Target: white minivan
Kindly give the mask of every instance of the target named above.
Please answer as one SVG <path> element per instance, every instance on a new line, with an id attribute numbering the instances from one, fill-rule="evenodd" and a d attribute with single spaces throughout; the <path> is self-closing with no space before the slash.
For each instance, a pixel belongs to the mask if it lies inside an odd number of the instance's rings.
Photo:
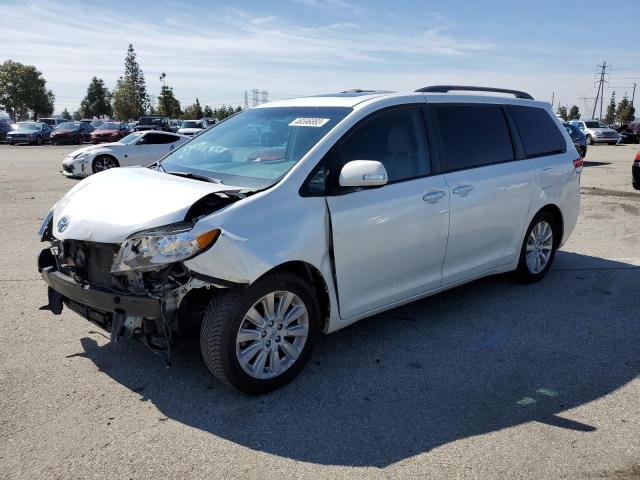
<path id="1" fill-rule="evenodd" d="M 64 305 L 111 332 L 111 338 L 131 337 L 166 355 L 189 327 L 199 326 L 203 360 L 216 378 L 248 394 L 264 393 L 288 382 L 302 369 L 320 332 L 330 333 L 363 318 L 488 275 L 512 271 L 520 281 L 535 282 L 547 274 L 557 249 L 568 239 L 578 219 L 581 158 L 548 103 L 535 101 L 524 92 L 476 87 L 435 86 L 408 93 L 353 91 L 270 103 L 234 115 L 181 146 L 147 168 L 109 169 L 81 181 L 54 205 L 40 229 L 41 240 L 51 243 L 39 255 L 38 269 L 48 285 L 49 309 L 60 314 Z M 453 93 L 469 90 L 500 93 L 493 96 Z"/>

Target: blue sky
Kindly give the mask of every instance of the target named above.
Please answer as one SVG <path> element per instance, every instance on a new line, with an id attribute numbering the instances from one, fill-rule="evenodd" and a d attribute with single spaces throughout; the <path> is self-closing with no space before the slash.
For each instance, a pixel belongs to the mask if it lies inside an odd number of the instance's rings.
<path id="1" fill-rule="evenodd" d="M 198 97 L 203 105 L 242 104 L 244 89 L 268 90 L 270 100 L 354 88 L 409 90 L 431 84 L 466 84 L 495 86 L 527 90 L 537 98 L 551 101 L 552 91 L 562 104 L 577 104 L 581 109 L 595 97 L 594 70 L 604 60 L 613 65 L 605 99 L 614 89 L 619 97 L 631 90 L 634 80 L 640 82 L 640 49 L 637 42 L 638 0 L 619 0 L 613 9 L 602 1 L 500 1 L 316 0 L 209 2 L 201 1 L 79 2 L 73 1 L 57 2 L 0 0 L 0 62 L 9 59 L 34 65 L 42 71 L 56 97 L 56 111 L 76 109 L 92 76 L 99 76 L 111 89 L 122 70 L 128 43 L 133 43 L 151 95 L 160 92 L 159 73 L 167 72 L 167 81 L 183 104 L 191 103 Z"/>

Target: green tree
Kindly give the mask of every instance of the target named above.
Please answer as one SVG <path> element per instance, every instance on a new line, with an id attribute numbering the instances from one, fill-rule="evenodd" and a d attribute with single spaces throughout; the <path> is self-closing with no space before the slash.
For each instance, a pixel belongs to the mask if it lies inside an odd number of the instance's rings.
<path id="1" fill-rule="evenodd" d="M 616 111 L 616 115 L 617 119 L 621 124 L 625 124 L 631 122 L 635 119 L 635 109 L 625 94 L 625 96 L 622 99 L 618 104 Z"/>
<path id="2" fill-rule="evenodd" d="M 132 44 L 130 43 L 125 60 L 125 73 L 118 80 L 112 96 L 112 105 L 114 115 L 123 120 L 138 118 L 141 116 L 149 109 L 150 105 L 143 73 L 136 59 L 136 55 Z"/>
<path id="3" fill-rule="evenodd" d="M 557 110 L 557 115 L 565 121 L 569 120 L 568 119 L 568 115 L 566 107 L 560 104 Z"/>
<path id="4" fill-rule="evenodd" d="M 33 111 L 35 118 L 53 113 L 55 97 L 52 91 L 46 89 L 46 81 L 42 76 L 41 72 L 31 65 L 26 65 L 10 60 L 0 64 L 0 105 L 14 120 L 26 118 L 29 110 Z"/>
<path id="5" fill-rule="evenodd" d="M 203 117 L 204 113 L 198 98 L 197 97 L 195 103 L 185 108 L 183 115 L 183 119 L 199 119 Z"/>
<path id="6" fill-rule="evenodd" d="M 73 112 L 73 120 L 78 121 L 82 119 L 82 117 L 79 111 L 78 112 L 77 110 Z"/>
<path id="7" fill-rule="evenodd" d="M 214 115 L 213 111 L 210 106 L 206 105 L 203 111 L 204 115 L 204 117 L 213 117 Z"/>
<path id="8" fill-rule="evenodd" d="M 606 114 L 603 120 L 605 123 L 609 125 L 614 123 L 616 119 L 616 111 L 615 90 L 611 96 L 610 101 L 607 107 Z"/>
<path id="9" fill-rule="evenodd" d="M 574 105 L 570 108 L 568 116 L 568 120 L 572 120 L 576 119 L 576 120 L 580 118 L 580 114 L 578 106 Z"/>
<path id="10" fill-rule="evenodd" d="M 72 120 L 72 117 L 67 108 L 65 108 L 62 113 L 61 115 L 63 119 L 70 120 Z"/>
<path id="11" fill-rule="evenodd" d="M 87 93 L 83 100 L 81 101 L 80 108 L 81 115 L 87 118 L 91 118 L 95 116 L 112 116 L 112 107 L 110 101 L 110 92 L 105 86 L 103 80 L 96 77 L 93 77 L 87 89 Z"/>
<path id="12" fill-rule="evenodd" d="M 243 112 L 241 111 L 243 110 L 241 106 L 237 106 L 234 112 L 235 113 Z"/>
<path id="13" fill-rule="evenodd" d="M 175 98 L 172 87 L 166 85 L 165 79 L 167 74 L 163 72 L 160 76 L 160 79 L 162 83 L 161 91 L 158 100 L 157 114 L 173 118 L 177 118 L 182 114 L 181 109 L 180 102 Z"/>

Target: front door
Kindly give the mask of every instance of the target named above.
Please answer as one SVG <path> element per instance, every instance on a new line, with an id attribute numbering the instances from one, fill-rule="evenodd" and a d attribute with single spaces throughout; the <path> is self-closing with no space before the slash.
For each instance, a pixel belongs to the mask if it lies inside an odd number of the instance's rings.
<path id="1" fill-rule="evenodd" d="M 431 170 L 426 145 L 422 107 L 416 106 L 390 110 L 373 115 L 366 119 L 343 139 L 337 148 L 337 174 L 342 165 L 352 160 L 378 160 L 386 167 L 389 184 L 377 188 L 342 190 L 327 198 L 333 237 L 333 248 L 341 318 L 346 319 L 404 300 L 440 286 L 442 280 L 441 272 L 447 241 L 449 218 L 449 194 L 443 175 L 430 176 Z"/>

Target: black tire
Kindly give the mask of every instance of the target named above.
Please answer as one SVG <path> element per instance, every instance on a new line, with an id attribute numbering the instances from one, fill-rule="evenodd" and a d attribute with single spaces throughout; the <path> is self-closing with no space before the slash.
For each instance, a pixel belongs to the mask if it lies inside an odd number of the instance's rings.
<path id="1" fill-rule="evenodd" d="M 594 142 L 592 137 L 590 136 L 592 135 L 588 135 L 586 136 L 587 142 L 587 144 L 590 145 L 594 145 Z"/>
<path id="2" fill-rule="evenodd" d="M 308 360 L 318 333 L 320 321 L 320 312 L 314 295 L 308 283 L 295 274 L 283 272 L 266 275 L 248 288 L 233 289 L 221 292 L 214 297 L 205 311 L 201 327 L 200 338 L 201 351 L 206 365 L 210 371 L 218 380 L 247 394 L 256 395 L 263 394 L 283 386 L 295 378 L 303 368 Z M 278 376 L 267 379 L 258 379 L 246 373 L 241 366 L 236 353 L 236 336 L 246 314 L 257 301 L 269 293 L 277 291 L 288 291 L 298 296 L 302 301 L 307 309 L 309 320 L 309 328 L 307 340 L 298 358 L 291 366 Z"/>
<path id="3" fill-rule="evenodd" d="M 538 213 L 529 225 L 522 243 L 518 266 L 514 273 L 515 279 L 522 283 L 534 283 L 542 280 L 552 266 L 560 240 L 559 235 L 560 235 L 559 220 L 549 212 L 544 211 Z M 546 265 L 540 272 L 534 273 L 530 270 L 527 264 L 527 255 L 526 257 L 527 242 L 534 227 L 542 221 L 547 222 L 551 227 L 553 236 L 551 253 Z"/>
<path id="4" fill-rule="evenodd" d="M 102 155 L 97 157 L 96 157 L 92 163 L 92 172 L 97 173 L 111 168 L 115 168 L 119 167 L 119 163 L 115 158 L 108 155 Z M 106 162 L 109 165 L 105 168 L 101 168 Z"/>
<path id="5" fill-rule="evenodd" d="M 81 144 L 83 143 L 83 139 L 81 134 L 80 133 L 76 139 L 76 144 Z"/>
<path id="6" fill-rule="evenodd" d="M 41 146 L 43 144 L 43 140 L 41 136 L 38 135 L 36 138 L 35 143 L 37 146 Z"/>

